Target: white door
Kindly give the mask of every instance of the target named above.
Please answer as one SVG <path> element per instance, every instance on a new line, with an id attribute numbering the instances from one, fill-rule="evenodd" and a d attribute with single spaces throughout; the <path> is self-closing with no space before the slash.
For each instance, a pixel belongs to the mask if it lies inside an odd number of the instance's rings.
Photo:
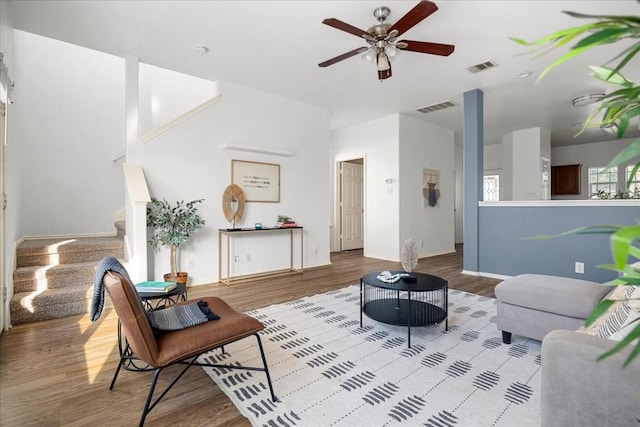
<path id="1" fill-rule="evenodd" d="M 350 250 L 363 248 L 364 244 L 363 235 L 364 221 L 363 216 L 364 212 L 363 199 L 363 163 L 341 162 L 341 240 L 340 250 Z"/>

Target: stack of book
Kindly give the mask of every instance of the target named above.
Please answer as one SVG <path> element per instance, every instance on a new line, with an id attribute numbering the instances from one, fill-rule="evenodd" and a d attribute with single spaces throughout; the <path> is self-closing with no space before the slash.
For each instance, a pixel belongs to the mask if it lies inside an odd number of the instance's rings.
<path id="1" fill-rule="evenodd" d="M 295 221 L 291 220 L 283 222 L 277 222 L 275 226 L 277 227 L 275 228 L 280 228 L 297 227 L 297 225 Z"/>
<path id="2" fill-rule="evenodd" d="M 170 291 L 176 288 L 177 286 L 176 282 L 149 281 L 138 283 L 135 286 L 138 292 L 150 292 L 165 293 Z"/>

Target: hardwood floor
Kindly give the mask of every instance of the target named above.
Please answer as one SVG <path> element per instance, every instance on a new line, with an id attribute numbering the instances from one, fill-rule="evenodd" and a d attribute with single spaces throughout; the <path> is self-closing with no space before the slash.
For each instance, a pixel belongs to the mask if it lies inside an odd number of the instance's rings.
<path id="1" fill-rule="evenodd" d="M 91 425 L 128 426 L 137 424 L 151 378 L 152 372 L 121 372 L 114 390 L 109 392 L 108 387 L 118 362 L 116 338 L 117 318 L 113 310 L 105 310 L 97 322 L 92 323 L 87 315 L 77 316 L 17 326 L 0 335 L 0 426 L 82 426 Z M 189 288 L 189 299 L 211 294 L 221 297 L 238 310 L 246 311 L 358 283 L 363 273 L 382 270 L 401 269 L 401 264 L 363 257 L 361 250 L 332 254 L 332 265 L 307 270 L 302 274 L 259 280 L 228 286 L 217 284 Z M 201 368 L 193 366 L 149 415 L 146 426 L 250 426 L 248 422 Z M 456 253 L 421 259 L 414 271 L 438 275 L 448 280 L 450 288 L 494 297 L 494 287 L 500 280 L 462 275 L 462 249 L 458 246 Z M 180 368 L 169 368 L 160 377 L 159 388 L 166 386 Z"/>

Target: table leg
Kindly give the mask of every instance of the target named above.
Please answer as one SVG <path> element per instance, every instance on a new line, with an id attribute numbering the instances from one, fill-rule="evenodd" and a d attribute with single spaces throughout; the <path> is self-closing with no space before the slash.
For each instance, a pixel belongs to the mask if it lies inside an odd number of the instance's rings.
<path id="1" fill-rule="evenodd" d="M 411 319 L 412 315 L 411 302 L 411 291 L 407 291 L 408 297 L 408 314 L 407 312 L 408 318 L 408 322 L 407 320 L 408 328 L 408 348 L 411 348 Z"/>
<path id="2" fill-rule="evenodd" d="M 360 327 L 362 327 L 363 323 L 363 314 L 362 316 L 363 308 L 363 281 L 361 278 L 360 285 Z"/>

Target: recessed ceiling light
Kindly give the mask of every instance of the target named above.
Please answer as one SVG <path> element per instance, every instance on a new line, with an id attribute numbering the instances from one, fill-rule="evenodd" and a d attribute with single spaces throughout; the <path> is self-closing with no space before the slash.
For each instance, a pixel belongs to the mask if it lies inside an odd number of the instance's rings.
<path id="1" fill-rule="evenodd" d="M 205 46 L 199 45 L 195 47 L 196 54 L 197 53 L 201 55 L 205 55 L 204 54 L 208 53 L 209 49 Z"/>
<path id="2" fill-rule="evenodd" d="M 524 71 L 526 72 L 522 72 L 515 75 L 515 77 L 521 79 L 526 78 L 532 75 L 532 72 L 530 71 Z"/>
<path id="3" fill-rule="evenodd" d="M 605 93 L 596 93 L 594 94 L 590 94 L 581 96 L 573 99 L 572 102 L 573 106 L 578 107 L 592 105 L 600 101 L 605 97 Z"/>

